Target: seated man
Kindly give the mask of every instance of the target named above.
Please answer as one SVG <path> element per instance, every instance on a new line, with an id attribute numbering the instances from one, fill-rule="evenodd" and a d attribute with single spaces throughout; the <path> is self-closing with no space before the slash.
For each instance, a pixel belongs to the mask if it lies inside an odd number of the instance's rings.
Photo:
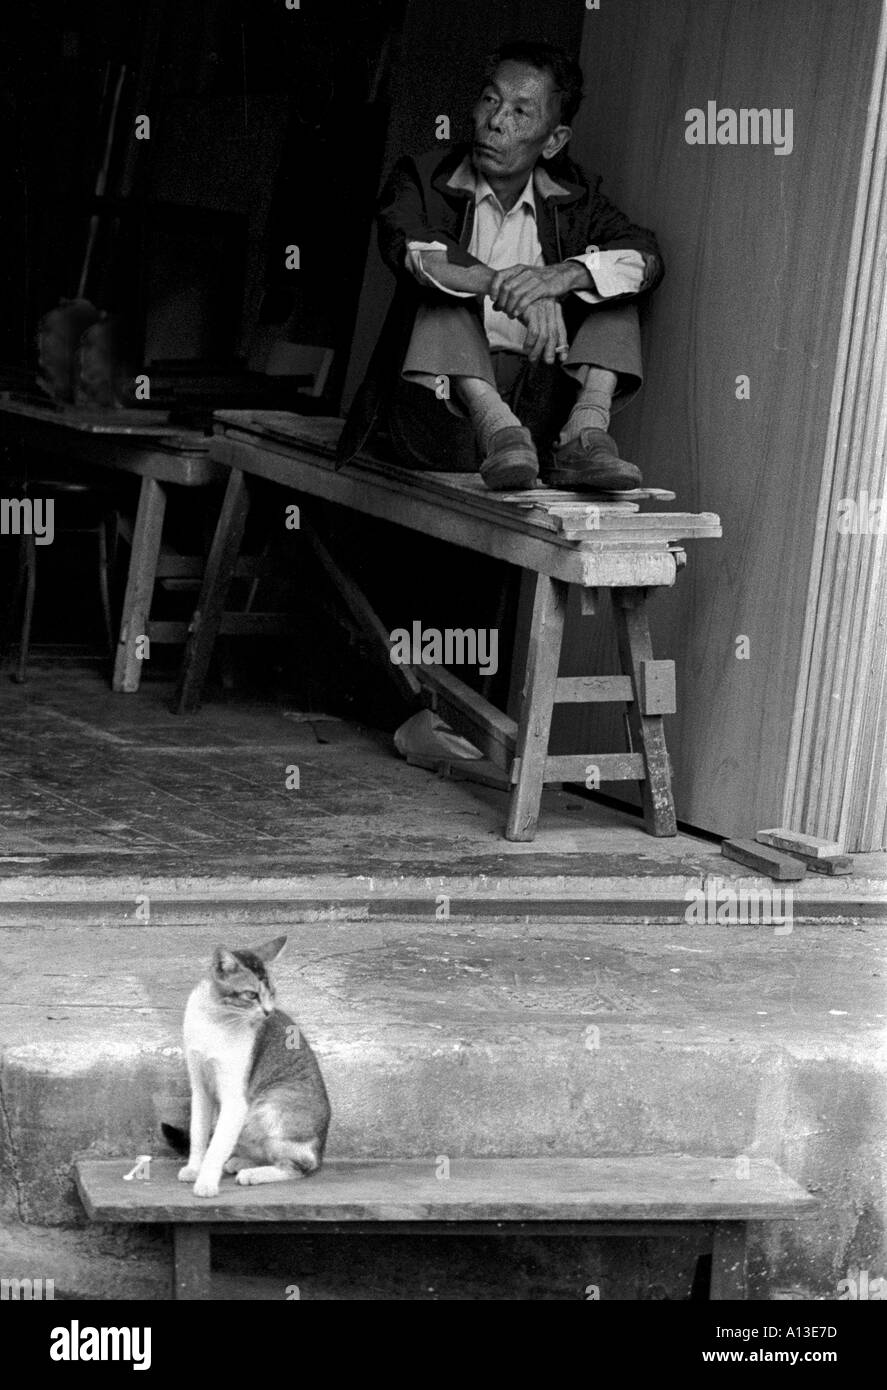
<path id="1" fill-rule="evenodd" d="M 382 192 L 378 212 L 381 254 L 398 279 L 396 294 L 364 383 L 354 402 L 340 442 L 340 463 L 351 459 L 376 432 L 386 432 L 404 466 L 417 469 L 479 472 L 490 489 L 532 488 L 541 470 L 543 481 L 556 487 L 625 490 L 641 484 L 640 469 L 621 458 L 608 430 L 611 411 L 624 405 L 640 388 L 642 375 L 636 299 L 658 285 L 664 271 L 654 234 L 631 223 L 563 153 L 582 94 L 582 70 L 564 53 L 550 44 L 515 42 L 498 49 L 489 62 L 486 82 L 473 113 L 473 144 L 398 161 Z"/>

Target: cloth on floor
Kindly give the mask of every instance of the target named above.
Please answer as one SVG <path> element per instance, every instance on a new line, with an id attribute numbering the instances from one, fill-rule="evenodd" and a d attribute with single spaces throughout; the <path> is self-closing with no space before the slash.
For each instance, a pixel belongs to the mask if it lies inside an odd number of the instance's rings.
<path id="1" fill-rule="evenodd" d="M 400 755 L 406 759 L 413 757 L 434 760 L 469 759 L 474 760 L 483 758 L 483 753 L 468 741 L 454 732 L 440 717 L 429 710 L 423 710 L 410 717 L 394 733 L 394 744 Z"/>

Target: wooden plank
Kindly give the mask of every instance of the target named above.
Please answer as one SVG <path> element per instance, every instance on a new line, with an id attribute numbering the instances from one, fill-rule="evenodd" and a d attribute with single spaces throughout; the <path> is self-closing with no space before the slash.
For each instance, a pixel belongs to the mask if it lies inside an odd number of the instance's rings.
<path id="1" fill-rule="evenodd" d="M 755 838 L 759 843 L 790 853 L 799 853 L 808 857 L 825 858 L 841 855 L 844 850 L 840 842 L 828 840 L 805 834 L 786 828 L 776 828 L 758 831 Z"/>
<path id="2" fill-rule="evenodd" d="M 459 733 L 467 738 L 499 768 L 510 769 L 517 741 L 518 724 L 445 668 L 433 666 L 420 666 L 413 668 L 420 683 L 427 693 L 429 707 L 437 712 Z"/>
<path id="3" fill-rule="evenodd" d="M 626 676 L 581 676 L 579 677 L 559 677 L 556 683 L 555 696 L 555 703 L 618 702 L 629 702 L 634 698 L 630 678 Z"/>
<path id="4" fill-rule="evenodd" d="M 198 604 L 193 616 L 174 705 L 177 713 L 191 712 L 198 707 L 231 581 L 234 574 L 250 503 L 248 483 L 242 471 L 232 468 L 207 563 Z"/>
<path id="5" fill-rule="evenodd" d="M 795 850 L 790 857 L 802 863 L 806 868 L 825 875 L 836 876 L 846 875 L 852 873 L 853 863 L 852 857 L 848 855 L 835 855 L 821 858 L 816 856 L 808 855 Z"/>
<path id="6" fill-rule="evenodd" d="M 806 866 L 801 860 L 750 840 L 726 839 L 721 846 L 721 851 L 724 856 L 771 878 L 781 881 L 795 881 L 804 878 L 806 873 Z"/>
<path id="7" fill-rule="evenodd" d="M 500 515 L 480 514 L 471 498 L 456 491 L 436 496 L 429 492 L 421 480 L 425 475 L 388 469 L 384 474 L 354 467 L 337 471 L 311 455 L 295 457 L 272 442 L 261 445 L 228 436 L 215 436 L 210 447 L 214 459 L 298 491 L 302 491 L 460 545 L 569 582 L 604 586 L 673 583 L 676 569 L 673 555 L 662 540 L 639 531 L 635 540 L 623 536 L 625 554 L 610 554 L 605 542 L 578 545 L 549 530 L 523 522 L 516 513 Z M 694 522 L 694 533 L 719 534 L 704 517 L 702 523 Z"/>
<path id="8" fill-rule="evenodd" d="M 163 485 L 155 479 L 145 476 L 141 483 L 131 554 L 112 680 L 112 689 L 116 692 L 135 693 L 138 689 L 141 676 L 142 660 L 137 654 L 139 639 L 148 635 L 148 626 L 161 541 L 166 504 L 166 494 Z"/>
<path id="9" fill-rule="evenodd" d="M 223 477 L 222 471 L 209 455 L 210 438 L 197 431 L 172 429 L 134 431 L 132 426 L 118 427 L 109 411 L 98 424 L 49 410 L 16 407 L 14 403 L 0 404 L 0 436 L 28 451 L 38 451 L 58 460 L 61 466 L 83 463 L 185 486 L 204 486 Z"/>
<path id="10" fill-rule="evenodd" d="M 509 687 L 506 707 L 508 715 L 516 721 L 519 714 L 523 691 L 535 591 L 535 577 L 532 571 L 522 568 L 520 575 L 517 609 L 509 675 Z"/>
<path id="11" fill-rule="evenodd" d="M 545 772 L 555 691 L 557 683 L 568 590 L 566 584 L 540 574 L 537 578 L 529 638 L 523 697 L 519 714 L 516 753 L 516 781 L 509 808 L 505 832 L 506 838 L 513 841 L 529 841 L 535 836 Z"/>
<path id="12" fill-rule="evenodd" d="M 152 1161 L 150 1182 L 123 1182 L 131 1160 L 81 1160 L 76 1166 L 76 1182 L 86 1211 L 93 1220 L 116 1222 L 257 1222 L 299 1220 L 334 1221 L 386 1220 L 534 1220 L 739 1221 L 798 1217 L 816 1211 L 818 1202 L 769 1160 L 751 1158 L 746 1177 L 738 1177 L 735 1159 L 684 1156 L 453 1158 L 448 1179 L 438 1179 L 434 1162 L 428 1159 L 374 1160 L 328 1160 L 319 1173 L 301 1181 L 245 1189 L 226 1177 L 217 1199 L 201 1199 L 175 1178 L 180 1162 L 157 1158 Z"/>
<path id="13" fill-rule="evenodd" d="M 646 590 L 640 589 L 611 590 L 618 646 L 623 670 L 631 678 L 636 701 L 626 707 L 625 716 L 633 747 L 643 753 L 646 774 L 640 785 L 646 827 L 650 833 L 659 836 L 670 836 L 677 833 L 669 763 L 661 715 L 646 714 L 641 707 L 643 683 L 642 666 L 653 659 L 646 610 Z"/>
<path id="14" fill-rule="evenodd" d="M 586 784 L 595 769 L 600 783 L 625 780 L 641 780 L 644 776 L 645 768 L 643 756 L 639 753 L 621 753 L 617 754 L 594 754 L 554 755 L 545 759 L 544 782 L 579 782 Z"/>
<path id="15" fill-rule="evenodd" d="M 796 853 L 796 857 L 800 858 L 809 868 L 818 873 L 841 876 L 851 874 L 853 867 L 853 861 L 851 856 L 845 855 L 840 855 L 823 858 L 810 857 Z"/>
<path id="16" fill-rule="evenodd" d="M 640 662 L 640 696 L 642 712 L 646 715 L 657 715 L 674 714 L 676 709 L 675 666 L 673 660 L 655 660 L 645 659 Z"/>

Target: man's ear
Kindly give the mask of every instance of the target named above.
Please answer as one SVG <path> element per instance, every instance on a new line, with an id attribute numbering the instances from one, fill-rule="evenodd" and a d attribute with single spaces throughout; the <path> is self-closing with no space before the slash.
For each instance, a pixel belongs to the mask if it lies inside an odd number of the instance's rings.
<path id="1" fill-rule="evenodd" d="M 572 130 L 570 126 L 558 125 L 550 134 L 541 152 L 542 159 L 551 160 L 565 147 L 571 136 Z"/>

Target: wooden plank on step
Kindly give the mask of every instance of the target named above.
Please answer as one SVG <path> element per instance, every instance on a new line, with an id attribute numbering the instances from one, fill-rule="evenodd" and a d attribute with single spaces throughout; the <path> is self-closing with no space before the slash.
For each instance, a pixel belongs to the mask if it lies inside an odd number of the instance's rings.
<path id="1" fill-rule="evenodd" d="M 851 855 L 840 855 L 820 857 L 801 855 L 796 850 L 795 855 L 803 861 L 809 869 L 819 873 L 836 876 L 848 875 L 852 873 L 853 861 Z"/>
<path id="2" fill-rule="evenodd" d="M 841 843 L 797 832 L 788 828 L 780 827 L 758 831 L 755 838 L 758 842 L 789 853 L 799 853 L 806 856 L 821 858 L 843 855 L 843 847 Z"/>
<path id="3" fill-rule="evenodd" d="M 724 856 L 769 877 L 779 881 L 793 881 L 805 878 L 806 866 L 801 860 L 751 840 L 728 840 L 722 842 L 721 851 Z"/>

